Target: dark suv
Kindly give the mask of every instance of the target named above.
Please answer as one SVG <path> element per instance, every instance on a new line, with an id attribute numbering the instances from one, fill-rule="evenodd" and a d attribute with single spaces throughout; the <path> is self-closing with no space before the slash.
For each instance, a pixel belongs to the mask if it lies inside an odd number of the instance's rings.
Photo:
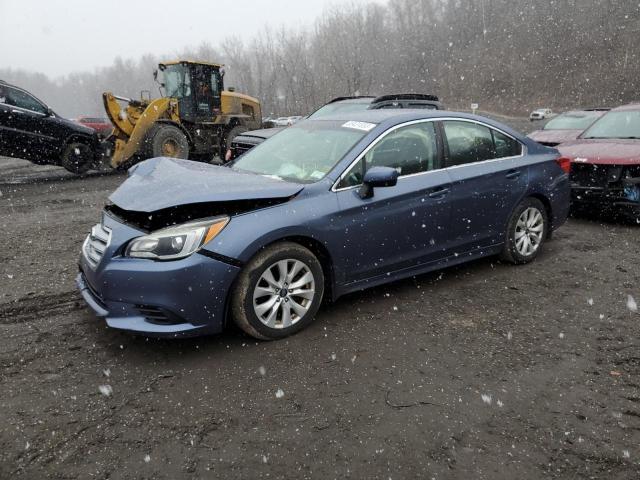
<path id="1" fill-rule="evenodd" d="M 315 119 L 330 115 L 341 114 L 381 109 L 418 109 L 441 110 L 445 109 L 437 96 L 424 94 L 407 93 L 386 95 L 376 97 L 372 96 L 339 97 L 335 98 L 316 110 L 306 118 Z M 224 160 L 228 162 L 244 153 L 287 127 L 276 127 L 242 133 L 234 138 Z"/>
<path id="2" fill-rule="evenodd" d="M 0 155 L 27 159 L 35 163 L 59 165 L 76 174 L 84 173 L 93 166 L 97 158 L 99 142 L 96 132 L 92 129 L 63 118 L 52 111 L 49 107 L 25 90 L 0 80 Z"/>

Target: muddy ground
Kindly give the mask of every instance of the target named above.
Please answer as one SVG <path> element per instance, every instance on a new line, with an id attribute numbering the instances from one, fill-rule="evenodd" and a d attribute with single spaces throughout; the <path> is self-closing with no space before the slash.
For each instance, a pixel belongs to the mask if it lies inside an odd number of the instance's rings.
<path id="1" fill-rule="evenodd" d="M 488 259 L 345 297 L 322 310 L 313 326 L 292 338 L 272 343 L 255 342 L 234 328 L 216 337 L 175 341 L 150 340 L 109 330 L 84 306 L 75 290 L 76 261 L 84 236 L 97 219 L 108 194 L 124 180 L 124 174 L 95 174 L 76 179 L 60 169 L 0 158 L 0 478 L 105 479 L 249 478 L 512 479 L 568 478 L 640 479 L 640 316 L 627 307 L 629 294 L 640 302 L 640 227 L 589 219 L 571 219 L 547 245 L 539 260 L 529 266 L 513 267 Z"/>

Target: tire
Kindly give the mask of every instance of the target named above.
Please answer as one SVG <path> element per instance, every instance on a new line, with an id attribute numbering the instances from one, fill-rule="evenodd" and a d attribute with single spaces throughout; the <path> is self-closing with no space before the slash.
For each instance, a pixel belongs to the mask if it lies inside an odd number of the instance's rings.
<path id="1" fill-rule="evenodd" d="M 165 157 L 187 159 L 189 158 L 189 144 L 186 136 L 178 127 L 160 123 L 153 126 L 147 134 L 145 141 L 145 158 Z"/>
<path id="2" fill-rule="evenodd" d="M 252 337 L 263 340 L 274 340 L 289 336 L 307 327 L 313 320 L 322 301 L 324 290 L 324 276 L 322 267 L 317 258 L 306 248 L 296 243 L 282 242 L 268 247 L 254 256 L 240 273 L 231 293 L 230 305 L 232 317 L 238 326 Z M 284 265 L 288 274 L 294 276 L 288 278 L 288 285 L 280 274 L 280 265 Z M 276 293 L 276 288 L 282 288 L 280 292 Z M 305 295 L 296 295 L 297 292 Z"/>
<path id="3" fill-rule="evenodd" d="M 94 160 L 94 153 L 90 146 L 84 143 L 78 142 L 72 142 L 66 146 L 61 156 L 60 165 L 73 174 L 80 175 L 85 173 L 93 166 Z"/>
<path id="4" fill-rule="evenodd" d="M 542 202 L 535 198 L 530 197 L 523 200 L 514 210 L 507 225 L 505 245 L 501 257 L 504 260 L 514 264 L 525 264 L 534 260 L 540 252 L 549 234 L 549 223 L 548 214 L 545 207 Z"/>
<path id="5" fill-rule="evenodd" d="M 248 131 L 247 127 L 240 125 L 236 125 L 224 135 L 223 141 L 221 146 L 221 150 L 219 155 L 224 164 L 225 160 L 225 156 L 227 151 L 230 147 L 232 142 L 235 137 L 247 131 Z"/>

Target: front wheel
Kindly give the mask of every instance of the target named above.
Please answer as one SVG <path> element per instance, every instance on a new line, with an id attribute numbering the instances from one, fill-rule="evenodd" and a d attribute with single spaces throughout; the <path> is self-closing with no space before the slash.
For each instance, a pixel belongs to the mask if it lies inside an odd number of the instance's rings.
<path id="1" fill-rule="evenodd" d="M 324 291 L 324 277 L 322 268 L 317 258 L 306 248 L 296 243 L 284 242 L 268 247 L 253 258 L 241 272 L 231 294 L 231 312 L 236 323 L 248 334 L 258 339 L 267 340 L 279 339 L 300 331 L 311 323 L 321 303 Z"/>
<path id="2" fill-rule="evenodd" d="M 91 147 L 83 143 L 77 142 L 73 142 L 66 146 L 61 156 L 60 165 L 73 174 L 80 175 L 85 173 L 93 166 L 94 156 Z"/>
<path id="3" fill-rule="evenodd" d="M 149 131 L 145 140 L 146 158 L 167 157 L 185 159 L 189 159 L 189 143 L 185 134 L 176 126 L 160 123 L 153 126 Z"/>
<path id="4" fill-rule="evenodd" d="M 511 216 L 507 226 L 505 246 L 501 256 L 505 260 L 515 264 L 522 264 L 531 262 L 537 257 L 549 233 L 549 223 L 547 211 L 542 202 L 535 198 L 526 198 L 516 207 Z"/>

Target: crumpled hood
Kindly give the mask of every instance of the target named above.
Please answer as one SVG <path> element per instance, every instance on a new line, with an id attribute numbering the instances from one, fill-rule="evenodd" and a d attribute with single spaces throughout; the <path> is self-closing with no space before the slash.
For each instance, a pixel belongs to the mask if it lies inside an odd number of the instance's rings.
<path id="1" fill-rule="evenodd" d="M 578 140 L 560 145 L 558 148 L 562 156 L 570 157 L 573 161 L 580 163 L 607 164 L 626 165 L 640 164 L 640 140 L 626 139 L 578 139 Z"/>
<path id="2" fill-rule="evenodd" d="M 555 145 L 574 140 L 582 133 L 582 130 L 537 130 L 528 135 L 528 137 L 540 143 L 549 144 L 555 144 Z"/>
<path id="3" fill-rule="evenodd" d="M 161 157 L 144 161 L 132 167 L 129 171 L 129 177 L 108 199 L 117 206 L 126 210 L 141 212 L 152 212 L 171 207 L 190 204 L 216 202 L 226 202 L 239 200 L 272 199 L 291 197 L 302 190 L 303 185 L 283 181 L 255 174 L 237 172 L 229 168 L 185 160 Z"/>

